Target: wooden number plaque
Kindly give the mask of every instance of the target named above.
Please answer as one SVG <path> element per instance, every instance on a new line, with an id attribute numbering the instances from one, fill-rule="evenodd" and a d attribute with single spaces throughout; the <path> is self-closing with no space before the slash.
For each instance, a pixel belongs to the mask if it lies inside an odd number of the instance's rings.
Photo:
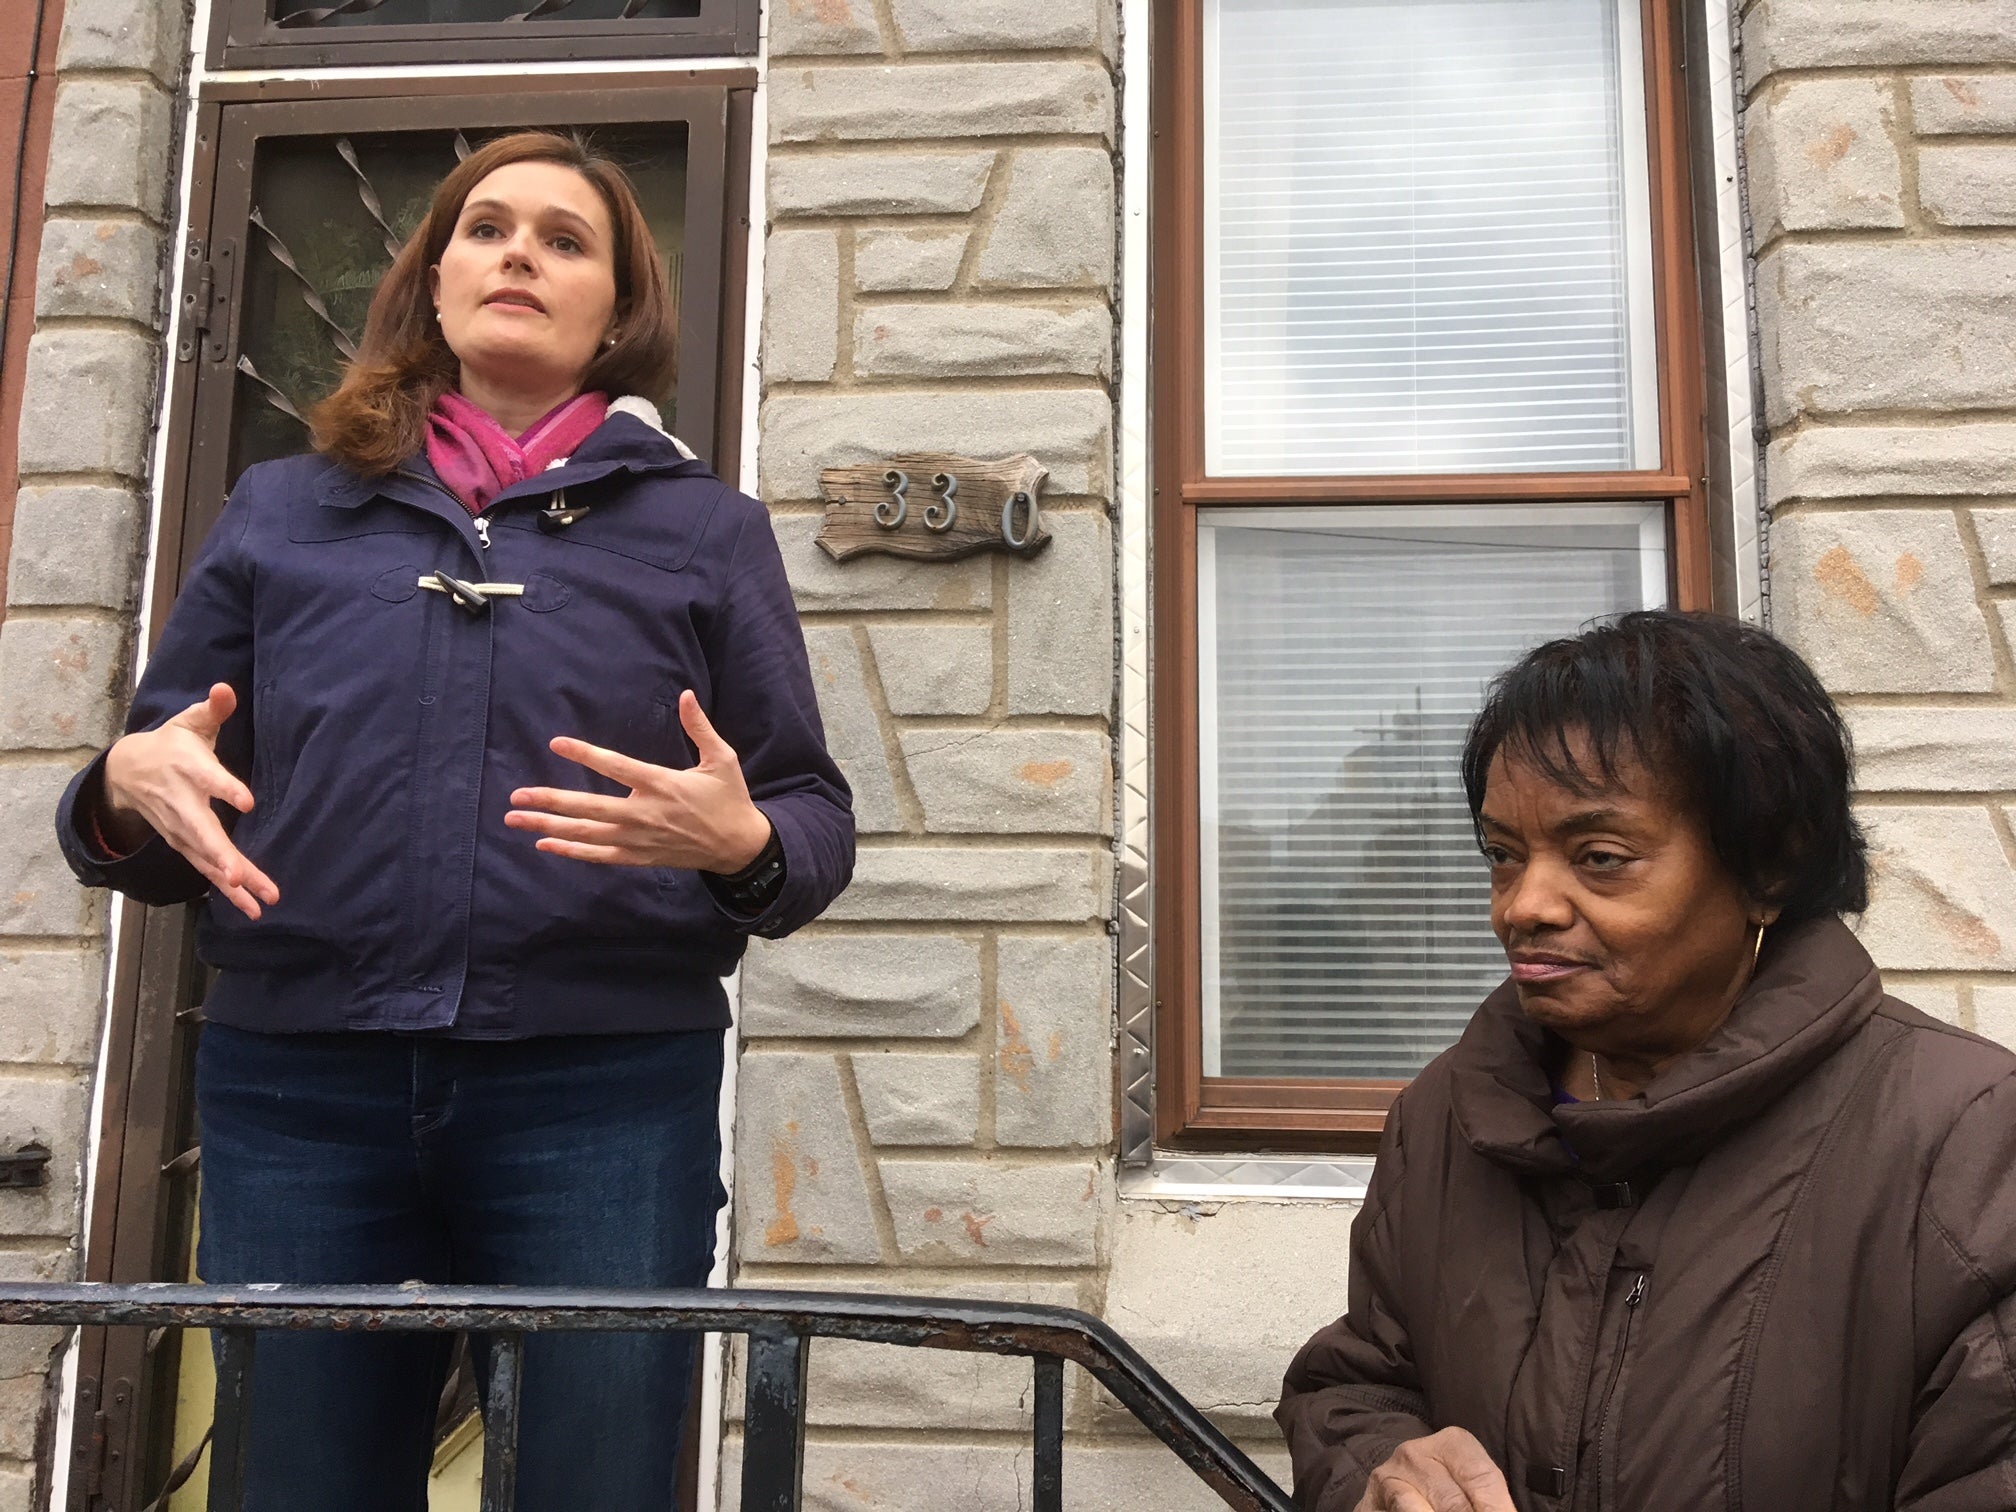
<path id="1" fill-rule="evenodd" d="M 827 468 L 821 472 L 821 489 L 827 505 L 818 537 L 819 544 L 836 562 L 872 552 L 922 560 L 949 560 L 991 550 L 1030 558 L 1051 542 L 1040 518 L 1039 489 L 1048 472 L 1027 454 L 992 461 L 942 454 L 910 454 L 877 463 Z"/>

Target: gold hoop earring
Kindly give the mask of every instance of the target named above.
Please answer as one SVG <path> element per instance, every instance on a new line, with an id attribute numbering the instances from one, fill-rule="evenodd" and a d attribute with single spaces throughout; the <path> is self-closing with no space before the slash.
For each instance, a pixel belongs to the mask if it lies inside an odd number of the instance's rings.
<path id="1" fill-rule="evenodd" d="M 1761 947 L 1767 925 L 1759 921 L 1753 948 L 1752 975 L 1756 971 L 1761 954 Z"/>

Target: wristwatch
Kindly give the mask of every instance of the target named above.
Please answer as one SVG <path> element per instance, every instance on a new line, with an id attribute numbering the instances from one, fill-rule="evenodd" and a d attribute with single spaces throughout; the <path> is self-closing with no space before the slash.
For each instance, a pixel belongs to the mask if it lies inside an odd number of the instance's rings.
<path id="1" fill-rule="evenodd" d="M 763 848 L 747 866 L 732 874 L 708 873 L 708 879 L 724 902 L 738 911 L 753 914 L 761 912 L 775 901 L 785 877 L 785 859 L 781 842 L 773 825 L 770 835 Z"/>

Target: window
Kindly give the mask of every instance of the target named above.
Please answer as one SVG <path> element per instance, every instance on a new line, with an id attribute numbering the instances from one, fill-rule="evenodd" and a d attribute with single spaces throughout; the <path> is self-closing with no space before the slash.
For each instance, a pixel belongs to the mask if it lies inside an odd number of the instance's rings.
<path id="1" fill-rule="evenodd" d="M 1155 387 L 1157 1138 L 1168 1144 L 1343 1145 L 1374 1137 L 1398 1088 L 1451 1042 L 1504 970 L 1456 766 L 1461 742 L 1488 678 L 1527 648 L 1603 614 L 1708 599 L 1695 306 L 1671 13 L 1665 0 L 1203 0 L 1158 12 Z"/>
<path id="2" fill-rule="evenodd" d="M 755 54 L 757 50 L 757 0 L 215 0 L 211 15 L 209 67 L 234 69 L 349 64 L 415 63 L 425 65 L 543 59 L 675 58 L 700 54 Z"/>

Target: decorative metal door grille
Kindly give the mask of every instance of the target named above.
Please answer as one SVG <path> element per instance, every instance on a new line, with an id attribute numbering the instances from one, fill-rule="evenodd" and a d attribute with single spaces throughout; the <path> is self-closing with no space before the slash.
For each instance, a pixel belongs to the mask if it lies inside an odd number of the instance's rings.
<path id="1" fill-rule="evenodd" d="M 707 54 L 752 55 L 757 51 L 758 0 L 217 0 L 208 44 L 212 68 L 252 68 L 383 63 L 424 63 L 639 57 L 672 58 Z"/>

